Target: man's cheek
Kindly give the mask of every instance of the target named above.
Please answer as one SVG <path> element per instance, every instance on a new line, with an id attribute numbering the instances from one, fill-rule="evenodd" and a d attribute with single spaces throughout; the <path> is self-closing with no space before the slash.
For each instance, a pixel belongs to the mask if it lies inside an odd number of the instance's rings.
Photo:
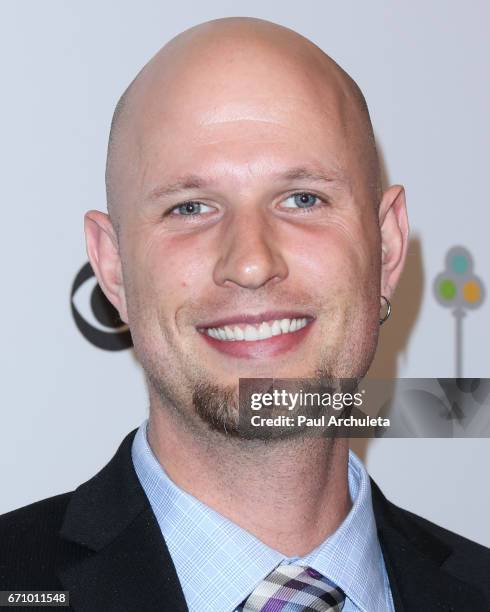
<path id="1" fill-rule="evenodd" d="M 366 266 L 367 255 L 346 240 L 344 236 L 336 234 L 332 234 L 319 240 L 304 243 L 302 248 L 298 249 L 295 259 L 297 271 L 304 274 L 317 287 L 337 292 L 344 287 L 348 287 L 356 283 L 357 278 Z"/>

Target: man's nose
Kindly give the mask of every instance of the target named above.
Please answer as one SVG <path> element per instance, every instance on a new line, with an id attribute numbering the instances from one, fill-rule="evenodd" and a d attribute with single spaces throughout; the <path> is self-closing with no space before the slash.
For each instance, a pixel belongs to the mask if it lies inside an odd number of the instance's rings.
<path id="1" fill-rule="evenodd" d="M 245 214 L 236 214 L 224 230 L 224 235 L 220 237 L 219 251 L 220 255 L 214 270 L 214 280 L 217 284 L 225 287 L 235 285 L 250 289 L 257 289 L 269 283 L 284 280 L 288 274 L 288 268 L 281 252 L 281 246 L 277 231 L 266 222 L 263 216 L 256 212 Z"/>

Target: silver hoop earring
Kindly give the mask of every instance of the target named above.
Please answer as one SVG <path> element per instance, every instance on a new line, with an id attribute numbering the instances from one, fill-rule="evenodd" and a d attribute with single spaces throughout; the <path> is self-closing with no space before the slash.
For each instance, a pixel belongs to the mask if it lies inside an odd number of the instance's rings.
<path id="1" fill-rule="evenodd" d="M 391 304 L 390 302 L 385 296 L 381 295 L 380 297 L 385 301 L 387 309 L 385 314 L 384 317 L 379 320 L 379 324 L 381 325 L 390 317 L 391 311 Z"/>

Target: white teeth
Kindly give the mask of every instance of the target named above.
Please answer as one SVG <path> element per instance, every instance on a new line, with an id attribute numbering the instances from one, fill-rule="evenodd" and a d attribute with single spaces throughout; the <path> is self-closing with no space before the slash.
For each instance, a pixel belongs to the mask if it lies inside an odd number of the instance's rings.
<path id="1" fill-rule="evenodd" d="M 296 319 L 286 319 L 270 321 L 264 321 L 257 325 L 246 324 L 244 328 L 238 325 L 215 328 L 207 328 L 204 332 L 216 339 L 226 341 L 254 341 L 267 339 L 277 335 L 291 333 L 299 330 L 306 326 L 309 321 L 305 318 Z"/>
<path id="2" fill-rule="evenodd" d="M 259 339 L 266 339 L 271 337 L 272 333 L 270 328 L 267 322 L 262 322 L 259 328 Z"/>
<path id="3" fill-rule="evenodd" d="M 244 339 L 250 341 L 254 341 L 259 339 L 258 333 L 256 329 L 256 328 L 251 325 L 247 324 L 245 328 L 244 335 Z"/>
<path id="4" fill-rule="evenodd" d="M 282 334 L 281 333 L 281 329 L 279 321 L 275 320 L 274 320 L 271 331 L 273 336 Z"/>
<path id="5" fill-rule="evenodd" d="M 228 326 L 225 326 L 224 330 L 226 334 L 226 339 L 231 341 L 235 340 L 235 336 L 232 329 Z"/>
<path id="6" fill-rule="evenodd" d="M 238 341 L 244 340 L 244 335 L 243 331 L 239 326 L 235 326 L 233 330 L 235 338 Z"/>

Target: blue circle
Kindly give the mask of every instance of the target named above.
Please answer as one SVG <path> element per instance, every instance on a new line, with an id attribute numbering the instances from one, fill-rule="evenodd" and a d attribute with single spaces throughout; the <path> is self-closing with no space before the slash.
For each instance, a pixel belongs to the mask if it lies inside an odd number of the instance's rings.
<path id="1" fill-rule="evenodd" d="M 463 274 L 467 271 L 469 263 L 467 257 L 461 254 L 459 254 L 452 257 L 451 262 L 451 267 L 454 272 L 458 274 Z"/>

